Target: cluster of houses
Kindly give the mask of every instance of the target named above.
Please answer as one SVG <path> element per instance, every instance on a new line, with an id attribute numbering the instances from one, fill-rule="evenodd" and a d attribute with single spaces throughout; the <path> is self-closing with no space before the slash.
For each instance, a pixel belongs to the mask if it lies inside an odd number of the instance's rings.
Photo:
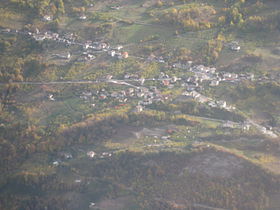
<path id="1" fill-rule="evenodd" d="M 182 95 L 193 98 L 194 99 L 201 103 L 205 103 L 211 107 L 216 108 L 214 107 L 225 109 L 230 111 L 235 110 L 234 106 L 227 105 L 226 101 L 214 100 L 197 92 L 203 89 L 204 85 L 206 84 L 212 87 L 217 86 L 222 82 L 236 82 L 244 80 L 254 80 L 254 75 L 249 73 L 245 74 L 238 74 L 219 71 L 218 73 L 215 68 L 202 65 L 193 65 L 193 61 L 189 61 L 185 63 L 178 62 L 170 65 L 173 68 L 178 68 L 186 70 L 193 73 L 193 75 L 183 79 L 175 76 L 171 77 L 165 73 L 161 72 L 157 78 L 147 79 L 139 78 L 139 74 L 131 74 L 129 73 L 125 74 L 123 80 L 130 80 L 139 81 L 141 86 L 139 87 L 133 87 L 120 91 L 109 92 L 104 89 L 96 93 L 84 92 L 79 96 L 86 101 L 92 102 L 96 99 L 103 101 L 107 99 L 116 99 L 121 103 L 125 103 L 130 99 L 137 99 L 138 102 L 134 109 L 135 112 L 140 112 L 144 110 L 145 106 L 168 99 L 168 97 L 161 94 L 156 87 L 145 88 L 143 85 L 146 80 L 158 80 L 163 87 L 174 88 L 175 83 L 180 82 L 182 87 L 186 87 L 186 91 Z M 34 32 L 27 32 L 27 35 L 32 36 L 36 41 L 51 40 L 68 45 L 80 45 L 83 51 L 81 57 L 77 60 L 82 61 L 89 61 L 94 59 L 97 57 L 93 54 L 98 51 L 105 52 L 111 57 L 120 59 L 124 59 L 128 57 L 128 53 L 123 51 L 122 52 L 123 46 L 119 45 L 112 47 L 107 42 L 96 42 L 88 41 L 81 43 L 76 42 L 76 36 L 72 33 L 68 33 L 62 36 L 56 33 L 50 32 L 40 33 L 39 29 Z M 62 54 L 54 54 L 53 57 L 70 60 L 71 56 L 71 52 L 66 52 Z M 155 56 L 151 56 L 147 59 L 150 61 L 155 61 L 161 63 L 166 63 L 165 59 L 161 56 L 157 57 Z M 21 32 L 8 29 L 2 29 L 1 32 L 8 33 L 22 33 L 26 34 L 26 32 Z M 238 50 L 237 43 L 233 42 L 229 46 L 234 50 Z M 54 101 L 53 95 L 49 95 L 49 100 Z M 108 81 L 112 79 L 111 74 L 106 77 Z M 96 107 L 94 103 L 91 103 L 92 107 Z"/>
<path id="2" fill-rule="evenodd" d="M 48 97 L 50 101 L 55 101 L 55 99 L 53 95 L 54 94 L 49 94 Z"/>
<path id="3" fill-rule="evenodd" d="M 87 102 L 92 102 L 96 99 L 104 102 L 107 100 L 115 100 L 119 102 L 120 103 L 125 103 L 129 101 L 130 100 L 138 100 L 137 105 L 134 111 L 139 112 L 143 111 L 145 106 L 149 105 L 155 102 L 159 102 L 168 99 L 168 97 L 161 94 L 155 86 L 154 86 L 147 88 L 143 87 L 135 88 L 131 87 L 118 91 L 108 91 L 104 88 L 100 90 L 92 92 L 90 91 L 83 91 L 79 97 L 83 99 Z M 92 104 L 93 107 L 95 107 L 95 104 Z"/>
<path id="4" fill-rule="evenodd" d="M 151 54 L 147 59 L 148 62 L 155 62 L 162 63 L 166 63 L 166 58 L 165 60 L 163 56 L 160 56 L 158 57 L 153 54 Z"/>
<path id="5" fill-rule="evenodd" d="M 190 60 L 187 64 L 177 63 L 173 64 L 174 69 L 175 68 L 182 68 L 188 70 L 188 71 L 193 73 L 193 76 L 191 76 L 186 79 L 186 83 L 182 84 L 182 86 L 192 88 L 192 90 L 199 88 L 202 89 L 201 83 L 205 81 L 209 81 L 209 86 L 213 87 L 217 86 L 222 82 L 230 82 L 235 83 L 246 80 L 253 81 L 254 81 L 254 74 L 250 73 L 243 73 L 239 74 L 226 72 L 222 71 L 217 72 L 215 67 L 207 67 L 203 65 L 198 65 L 192 66 L 192 62 Z"/>
<path id="6" fill-rule="evenodd" d="M 156 87 L 144 88 L 144 83 L 149 80 L 160 81 L 161 88 L 162 87 L 174 88 L 175 84 L 179 82 L 181 86 L 186 88 L 182 95 L 193 98 L 199 102 L 204 103 L 211 107 L 216 108 L 214 107 L 225 109 L 229 111 L 235 110 L 235 107 L 228 105 L 225 101 L 215 100 L 201 94 L 200 91 L 207 85 L 214 87 L 220 85 L 221 82 L 228 82 L 237 83 L 244 80 L 255 81 L 261 81 L 273 79 L 274 81 L 280 78 L 280 75 L 274 75 L 269 78 L 263 76 L 256 79 L 252 73 L 244 73 L 238 74 L 221 71 L 217 72 L 215 68 L 202 65 L 193 65 L 192 60 L 184 63 L 179 62 L 171 64 L 167 62 L 167 59 L 162 56 L 158 56 L 151 55 L 145 60 L 161 63 L 166 63 L 171 68 L 183 69 L 193 74 L 192 75 L 184 78 L 179 78 L 175 76 L 171 77 L 165 73 L 161 72 L 157 78 L 140 78 L 138 74 L 133 74 L 129 73 L 125 74 L 123 80 L 117 80 L 113 81 L 111 74 L 106 77 L 107 82 L 112 82 L 118 84 L 131 86 L 130 88 L 120 91 L 109 92 L 105 90 L 98 91 L 98 93 L 84 92 L 79 96 L 84 100 L 92 102 L 97 98 L 99 100 L 116 99 L 121 103 L 125 103 L 130 99 L 136 99 L 138 102 L 133 111 L 139 112 L 143 111 L 147 105 L 157 102 L 167 100 L 169 96 L 163 96 Z M 17 30 L 6 28 L 0 29 L 0 33 L 15 34 L 22 34 L 33 38 L 37 41 L 51 40 L 68 46 L 75 45 L 81 47 L 81 54 L 77 61 L 90 61 L 95 59 L 98 52 L 106 52 L 111 58 L 124 59 L 128 58 L 128 52 L 123 51 L 123 46 L 119 45 L 113 47 L 108 43 L 102 41 L 96 42 L 90 41 L 78 42 L 74 33 L 66 33 L 62 35 L 54 32 L 41 32 L 37 29 L 31 31 Z M 70 60 L 72 54 L 68 51 L 61 53 L 52 55 L 52 57 L 59 59 Z M 226 45 L 232 50 L 235 51 L 240 51 L 240 46 L 238 42 L 234 41 Z M 126 82 L 128 80 L 141 82 L 139 86 L 132 85 Z M 50 101 L 55 101 L 54 95 L 49 95 L 48 97 Z M 44 17 L 45 21 L 49 21 L 52 17 Z M 95 103 L 91 105 L 95 108 Z M 54 165 L 58 164 L 56 161 Z"/>
<path id="7" fill-rule="evenodd" d="M 35 31 L 33 32 L 27 32 L 28 36 L 29 35 L 37 41 L 51 40 L 54 41 L 65 44 L 70 45 L 75 41 L 74 36 L 72 33 L 69 33 L 62 36 L 57 33 L 49 31 L 45 32 L 40 32 L 39 29 L 35 29 Z"/>
<path id="8" fill-rule="evenodd" d="M 182 95 L 188 97 L 192 98 L 201 103 L 205 103 L 211 100 L 210 99 L 210 98 L 205 96 L 194 90 L 192 91 L 186 91 L 182 93 Z"/>
<path id="9" fill-rule="evenodd" d="M 226 103 L 226 101 L 220 100 L 213 100 L 212 98 L 205 96 L 198 92 L 197 91 L 198 88 L 191 88 L 187 87 L 186 91 L 183 92 L 182 95 L 188 97 L 192 98 L 199 102 L 200 103 L 204 103 L 208 105 L 213 108 L 218 108 L 225 109 L 229 111 L 231 110 L 235 110 L 235 107 Z"/>
<path id="10" fill-rule="evenodd" d="M 236 109 L 236 107 L 232 105 L 229 105 L 225 102 L 227 101 L 219 100 L 210 100 L 208 103 L 209 106 L 213 108 L 219 108 L 229 110 L 227 111 L 232 111 Z"/>
<path id="11" fill-rule="evenodd" d="M 94 94 L 90 92 L 83 92 L 80 97 L 87 101 L 91 101 L 96 98 L 102 101 L 110 99 L 116 99 L 121 103 L 125 103 L 131 99 L 139 99 L 137 105 L 133 111 L 140 112 L 146 108 L 144 107 L 157 102 L 162 102 L 168 99 L 168 97 L 162 95 L 156 86 L 146 88 L 142 85 L 148 80 L 159 81 L 162 87 L 174 88 L 175 84 L 179 82 L 180 86 L 185 87 L 185 91 L 181 95 L 192 98 L 200 103 L 204 103 L 211 107 L 225 109 L 229 111 L 235 110 L 235 106 L 229 105 L 224 101 L 220 100 L 214 100 L 206 96 L 202 95 L 199 91 L 203 90 L 205 84 L 212 86 L 218 86 L 222 82 L 236 82 L 247 79 L 251 80 L 255 79 L 253 74 L 238 74 L 219 71 L 218 73 L 215 68 L 202 65 L 192 65 L 191 60 L 185 64 L 177 63 L 173 64 L 174 68 L 182 67 L 193 73 L 194 75 L 182 78 L 174 76 L 170 76 L 162 71 L 156 78 L 140 78 L 139 74 L 132 73 L 128 73 L 124 75 L 123 79 L 118 80 L 114 83 L 125 84 L 135 86 L 124 90 L 109 92 L 103 89 Z M 140 86 L 131 85 L 122 81 L 139 81 Z M 112 75 L 107 75 L 104 81 L 112 81 Z M 121 47 L 113 49 L 120 51 Z M 96 104 L 92 104 L 94 108 Z"/>
<path id="12" fill-rule="evenodd" d="M 54 20 L 53 16 L 51 15 L 45 14 L 47 15 L 42 16 L 42 21 L 46 22 L 50 22 Z M 87 18 L 87 16 L 83 13 L 79 15 L 78 18 L 80 20 L 86 20 Z"/>
<path id="13" fill-rule="evenodd" d="M 82 14 L 78 17 L 80 21 L 81 20 L 86 20 L 87 18 L 88 17 L 84 14 Z"/>
<path id="14" fill-rule="evenodd" d="M 220 100 L 215 100 L 209 97 L 205 96 L 198 92 L 194 90 L 190 91 L 186 91 L 182 93 L 182 95 L 188 97 L 192 98 L 197 101 L 197 102 L 206 104 L 211 107 L 214 108 L 227 109 L 225 110 L 231 111 L 237 109 L 234 106 L 230 105 L 227 104 L 226 101 Z"/>
<path id="15" fill-rule="evenodd" d="M 230 50 L 235 51 L 240 51 L 241 47 L 237 41 L 233 41 L 227 44 Z"/>
<path id="16" fill-rule="evenodd" d="M 42 18 L 43 21 L 48 22 L 49 22 L 53 20 L 53 16 L 51 15 L 44 15 Z"/>
<path id="17" fill-rule="evenodd" d="M 121 6 L 111 6 L 110 9 L 114 10 L 118 10 L 122 8 Z"/>
<path id="18" fill-rule="evenodd" d="M 57 54 L 53 54 L 52 57 L 54 58 L 68 60 L 71 58 L 71 53 L 69 52 L 65 52 L 63 53 Z"/>
<path id="19" fill-rule="evenodd" d="M 108 152 L 102 152 L 101 154 L 97 154 L 93 151 L 88 151 L 86 154 L 89 159 L 95 159 L 93 158 L 102 159 L 107 158 L 112 156 L 112 153 Z"/>
<path id="20" fill-rule="evenodd" d="M 173 64 L 172 65 L 173 68 L 184 69 L 186 70 L 191 68 L 193 62 L 191 61 L 186 62 L 188 63 L 182 63 L 178 62 Z"/>
<path id="21" fill-rule="evenodd" d="M 119 59 L 123 59 L 128 58 L 128 52 L 124 51 L 126 52 L 121 52 L 118 50 L 117 50 L 113 49 L 115 50 L 111 50 L 107 53 L 112 57 L 114 57 Z"/>
<path id="22" fill-rule="evenodd" d="M 61 152 L 57 154 L 57 159 L 52 162 L 52 164 L 55 168 L 56 167 L 60 165 L 64 162 L 73 159 L 73 155 L 71 153 L 67 152 Z M 103 159 L 111 157 L 113 154 L 110 152 L 102 152 L 98 154 L 96 152 L 92 151 L 89 151 L 85 154 L 88 159 Z M 74 182 L 80 182 L 78 180 Z"/>
<path id="23" fill-rule="evenodd" d="M 251 125 L 250 123 L 245 121 L 246 122 L 238 123 L 230 121 L 227 121 L 223 123 L 223 125 L 222 123 L 220 127 L 223 128 L 239 129 L 246 131 L 250 130 Z"/>
<path id="24" fill-rule="evenodd" d="M 110 46 L 110 44 L 106 42 L 101 41 L 95 42 L 89 40 L 84 42 L 78 42 L 76 37 L 74 33 L 66 33 L 62 35 L 54 32 L 49 31 L 43 32 L 36 28 L 35 30 L 31 31 L 23 31 L 8 29 L 1 29 L 0 32 L 5 33 L 22 34 L 31 37 L 37 41 L 40 42 L 47 40 L 53 41 L 67 46 L 81 46 L 81 56 L 76 60 L 81 61 L 91 61 L 96 58 L 95 53 L 108 52 L 109 56 L 119 59 L 124 59 L 128 58 L 128 52 L 123 51 L 123 46 L 119 45 L 115 46 Z M 58 59 L 63 59 L 67 60 L 71 59 L 71 52 L 62 52 L 64 53 L 54 54 L 51 56 Z M 49 15 L 44 18 L 49 19 Z"/>
<path id="25" fill-rule="evenodd" d="M 95 59 L 96 59 L 96 57 L 93 53 L 89 52 L 83 52 L 80 58 L 78 58 L 78 61 L 82 61 L 80 62 L 85 61 L 91 61 Z"/>

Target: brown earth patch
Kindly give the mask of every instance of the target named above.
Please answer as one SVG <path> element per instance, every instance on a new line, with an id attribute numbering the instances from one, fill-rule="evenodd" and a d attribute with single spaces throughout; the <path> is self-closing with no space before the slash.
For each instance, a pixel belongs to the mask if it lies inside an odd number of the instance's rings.
<path id="1" fill-rule="evenodd" d="M 205 174 L 211 177 L 230 177 L 235 173 L 243 169 L 243 160 L 235 156 L 228 154 L 224 153 L 220 153 L 214 152 L 216 153 L 207 153 L 195 156 L 195 157 L 191 159 L 187 166 L 182 170 L 181 175 L 186 170 L 190 173 L 194 173 Z"/>
<path id="2" fill-rule="evenodd" d="M 128 207 L 132 204 L 131 197 L 127 196 L 123 197 L 122 197 L 114 199 L 105 199 L 98 203 L 97 206 L 99 209 L 110 210 L 119 210 L 128 209 Z"/>

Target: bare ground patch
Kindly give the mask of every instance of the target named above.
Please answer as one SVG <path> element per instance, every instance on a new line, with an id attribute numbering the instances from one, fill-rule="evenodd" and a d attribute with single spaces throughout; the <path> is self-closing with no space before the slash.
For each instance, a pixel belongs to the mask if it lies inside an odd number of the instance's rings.
<path id="1" fill-rule="evenodd" d="M 257 64 L 261 64 L 263 61 L 263 59 L 259 56 L 251 55 L 247 55 L 235 59 L 231 62 L 223 66 L 220 66 L 220 69 L 223 71 L 233 72 L 236 73 L 247 72 L 248 69 L 253 68 L 251 67 Z"/>
<path id="2" fill-rule="evenodd" d="M 125 143 L 127 140 L 135 138 L 133 139 L 135 139 L 138 137 L 134 134 L 140 131 L 141 129 L 141 127 L 137 127 L 125 125 L 121 125 L 123 126 L 118 126 L 116 129 L 116 134 L 114 136 L 114 141 L 117 142 L 122 141 L 120 142 Z"/>
<path id="3" fill-rule="evenodd" d="M 268 163 L 265 164 L 265 167 L 276 174 L 280 174 L 280 160 L 276 161 Z"/>
<path id="4" fill-rule="evenodd" d="M 267 209 L 270 210 L 280 209 L 280 203 L 279 196 L 280 198 L 280 193 L 277 193 L 270 196 L 269 208 Z"/>
<path id="5" fill-rule="evenodd" d="M 235 156 L 228 154 L 214 152 L 216 153 L 206 153 L 199 155 L 198 155 L 191 159 L 187 166 L 188 167 L 183 168 L 183 169 L 180 174 L 182 175 L 185 171 L 186 170 L 190 173 L 194 173 L 205 174 L 211 177 L 226 177 L 224 178 L 230 177 L 235 173 L 243 169 L 243 160 Z"/>
<path id="6" fill-rule="evenodd" d="M 123 197 L 122 197 L 115 199 L 105 199 L 98 203 L 97 206 L 99 209 L 114 210 L 121 210 L 127 208 L 132 204 L 131 199 L 131 197 L 127 196 Z"/>
<path id="7" fill-rule="evenodd" d="M 114 140 L 117 141 L 121 141 L 123 142 L 127 140 L 134 139 L 138 139 L 147 136 L 153 137 L 155 136 L 160 137 L 167 134 L 168 129 L 175 130 L 175 127 L 172 125 L 168 125 L 160 127 L 150 128 L 142 127 L 138 127 L 126 125 L 123 125 L 116 128 L 117 133 L 114 136 Z"/>

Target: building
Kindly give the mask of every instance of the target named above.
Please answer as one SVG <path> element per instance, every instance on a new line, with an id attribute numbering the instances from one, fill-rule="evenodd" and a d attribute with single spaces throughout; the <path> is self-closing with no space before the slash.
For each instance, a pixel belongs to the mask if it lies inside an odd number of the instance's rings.
<path id="1" fill-rule="evenodd" d="M 113 75 L 107 75 L 106 78 L 106 80 L 111 80 L 113 77 Z"/>
<path id="2" fill-rule="evenodd" d="M 104 94 L 101 94 L 99 98 L 103 100 L 107 98 L 108 97 Z"/>
<path id="3" fill-rule="evenodd" d="M 110 48 L 113 50 L 118 50 L 118 51 L 124 48 L 123 47 L 122 45 L 118 45 L 115 47 Z"/>
<path id="4" fill-rule="evenodd" d="M 221 108 L 226 108 L 227 106 L 226 101 L 221 101 L 223 100 L 219 101 L 216 101 L 217 105 Z"/>
<path id="5" fill-rule="evenodd" d="M 247 131 L 250 130 L 251 125 L 247 123 L 243 123 L 242 125 L 242 129 Z"/>
<path id="6" fill-rule="evenodd" d="M 87 18 L 84 14 L 78 17 L 80 18 L 78 19 L 82 20 L 86 20 Z"/>
<path id="7" fill-rule="evenodd" d="M 213 101 L 209 101 L 208 105 L 213 108 L 216 108 L 217 106 L 217 104 Z"/>
<path id="8" fill-rule="evenodd" d="M 190 94 L 193 98 L 198 98 L 202 95 L 201 94 L 195 91 L 191 91 Z"/>
<path id="9" fill-rule="evenodd" d="M 210 82 L 210 86 L 218 86 L 219 85 L 219 81 L 217 80 L 213 80 Z"/>
<path id="10" fill-rule="evenodd" d="M 214 67 L 210 68 L 209 69 L 209 73 L 214 74 L 216 72 L 216 68 Z"/>
<path id="11" fill-rule="evenodd" d="M 34 34 L 33 37 L 36 41 L 42 41 L 46 39 L 45 35 L 39 34 Z"/>
<path id="12" fill-rule="evenodd" d="M 53 98 L 53 94 L 50 94 L 49 96 L 49 100 L 54 101 L 55 101 L 54 96 Z"/>
<path id="13" fill-rule="evenodd" d="M 162 80 L 162 84 L 165 86 L 169 86 L 170 84 L 170 80 Z"/>
<path id="14" fill-rule="evenodd" d="M 44 16 L 43 17 L 43 21 L 49 22 L 47 21 L 52 21 L 53 19 L 50 15 L 46 15 Z"/>
<path id="15" fill-rule="evenodd" d="M 233 42 L 229 43 L 229 48 L 233 51 L 239 51 L 241 48 L 238 42 L 236 41 L 231 41 Z"/>
<path id="16" fill-rule="evenodd" d="M 181 78 L 176 78 L 178 77 L 174 76 L 171 78 L 171 82 L 174 83 L 175 83 L 179 80 L 181 80 Z"/>
<path id="17" fill-rule="evenodd" d="M 55 54 L 54 56 L 58 57 L 56 58 L 65 59 L 70 59 L 71 57 L 71 56 L 70 52 L 68 52 L 64 54 Z"/>
<path id="18" fill-rule="evenodd" d="M 111 6 L 110 8 L 114 10 L 118 10 L 122 8 L 119 6 Z"/>
<path id="19" fill-rule="evenodd" d="M 87 156 L 92 159 L 93 158 L 94 158 L 96 154 L 95 153 L 94 151 L 89 151 L 88 153 L 87 151 Z"/>
<path id="20" fill-rule="evenodd" d="M 116 53 L 113 49 L 112 51 L 109 51 L 109 55 L 112 57 L 115 57 Z"/>
<path id="21" fill-rule="evenodd" d="M 124 52 L 120 55 L 122 55 L 122 58 L 128 58 L 128 52 Z"/>
<path id="22" fill-rule="evenodd" d="M 91 46 L 90 45 L 89 43 L 85 43 L 84 45 L 83 43 L 83 49 L 87 49 Z"/>
<path id="23" fill-rule="evenodd" d="M 128 88 L 126 91 L 126 95 L 130 95 L 129 96 L 133 94 L 134 94 L 134 89 L 132 88 Z"/>
<path id="24" fill-rule="evenodd" d="M 201 96 L 197 98 L 197 101 L 201 103 L 205 103 L 209 101 L 210 99 L 208 97 L 201 95 L 199 95 Z"/>
<path id="25" fill-rule="evenodd" d="M 144 107 L 140 105 L 138 105 L 136 106 L 134 111 L 137 112 L 142 112 L 144 109 Z"/>
<path id="26" fill-rule="evenodd" d="M 236 124 L 234 122 L 228 121 L 224 123 L 223 123 L 221 127 L 224 128 L 235 128 L 236 126 Z"/>

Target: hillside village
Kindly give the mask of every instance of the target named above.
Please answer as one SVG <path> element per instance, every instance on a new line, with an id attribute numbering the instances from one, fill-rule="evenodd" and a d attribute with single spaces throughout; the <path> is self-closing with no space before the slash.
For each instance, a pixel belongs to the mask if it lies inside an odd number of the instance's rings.
<path id="1" fill-rule="evenodd" d="M 78 1 L 68 0 L 4 0 L 0 5 L 0 152 L 2 159 L 0 163 L 0 209 L 88 210 L 157 209 L 279 209 L 280 164 L 280 119 L 279 26 L 280 9 L 277 0 L 186 1 L 176 0 L 137 1 L 85 0 Z"/>
<path id="2" fill-rule="evenodd" d="M 214 88 L 221 83 L 233 83 L 237 85 L 241 82 L 250 81 L 261 82 L 269 78 L 263 77 L 255 78 L 254 74 L 250 73 L 243 73 L 239 74 L 220 71 L 216 71 L 216 67 L 209 67 L 202 65 L 196 65 L 191 61 L 184 63 L 169 63 L 162 57 L 151 56 L 143 59 L 147 62 L 167 63 L 168 68 L 182 69 L 187 72 L 191 72 L 192 76 L 187 77 L 182 74 L 182 77 L 170 76 L 162 72 L 155 78 L 141 78 L 136 73 L 135 75 L 125 74 L 123 78 L 115 78 L 111 75 L 107 75 L 105 79 L 100 78 L 98 81 L 112 83 L 132 87 L 118 91 L 108 92 L 105 88 L 95 92 L 89 91 L 82 92 L 80 96 L 85 102 L 90 103 L 93 108 L 97 108 L 94 102 L 99 101 L 104 104 L 109 100 L 116 100 L 122 105 L 130 101 L 137 101 L 133 111 L 140 112 L 154 103 L 163 102 L 167 100 L 174 100 L 170 96 L 161 94 L 159 90 L 163 87 L 170 89 L 180 86 L 186 90 L 180 94 L 186 98 L 190 98 L 195 100 L 200 103 L 208 105 L 210 107 L 224 109 L 228 111 L 234 112 L 236 108 L 232 105 L 227 104 L 227 102 L 222 100 L 215 100 L 198 92 L 202 90 L 207 86 Z M 73 45 L 79 46 L 81 53 L 77 61 L 90 61 L 96 58 L 95 53 L 101 56 L 99 52 L 103 52 L 103 56 L 109 56 L 113 58 L 122 59 L 128 58 L 128 53 L 121 44 L 113 47 L 107 42 L 96 42 L 88 40 L 84 42 L 77 42 L 73 33 L 67 33 L 63 35 L 49 31 L 43 33 L 36 29 L 35 32 L 14 30 L 6 28 L 1 30 L 2 33 L 9 34 L 18 34 L 33 38 L 38 41 L 50 40 L 54 42 L 61 43 L 66 47 Z M 255 126 L 263 133 L 273 137 L 277 137 L 277 135 L 270 131 L 265 127 L 252 122 L 248 118 L 247 123 Z M 71 58 L 71 52 L 64 54 L 56 54 L 52 56 L 58 59 L 64 59 L 69 61 Z M 238 42 L 232 42 L 224 45 L 234 51 L 239 51 L 240 49 Z M 157 81 L 154 86 L 145 87 L 145 81 Z M 49 94 L 49 100 L 55 101 L 54 94 Z M 280 78 L 274 76 L 273 80 L 278 82 Z M 127 82 L 136 82 L 136 85 Z"/>

